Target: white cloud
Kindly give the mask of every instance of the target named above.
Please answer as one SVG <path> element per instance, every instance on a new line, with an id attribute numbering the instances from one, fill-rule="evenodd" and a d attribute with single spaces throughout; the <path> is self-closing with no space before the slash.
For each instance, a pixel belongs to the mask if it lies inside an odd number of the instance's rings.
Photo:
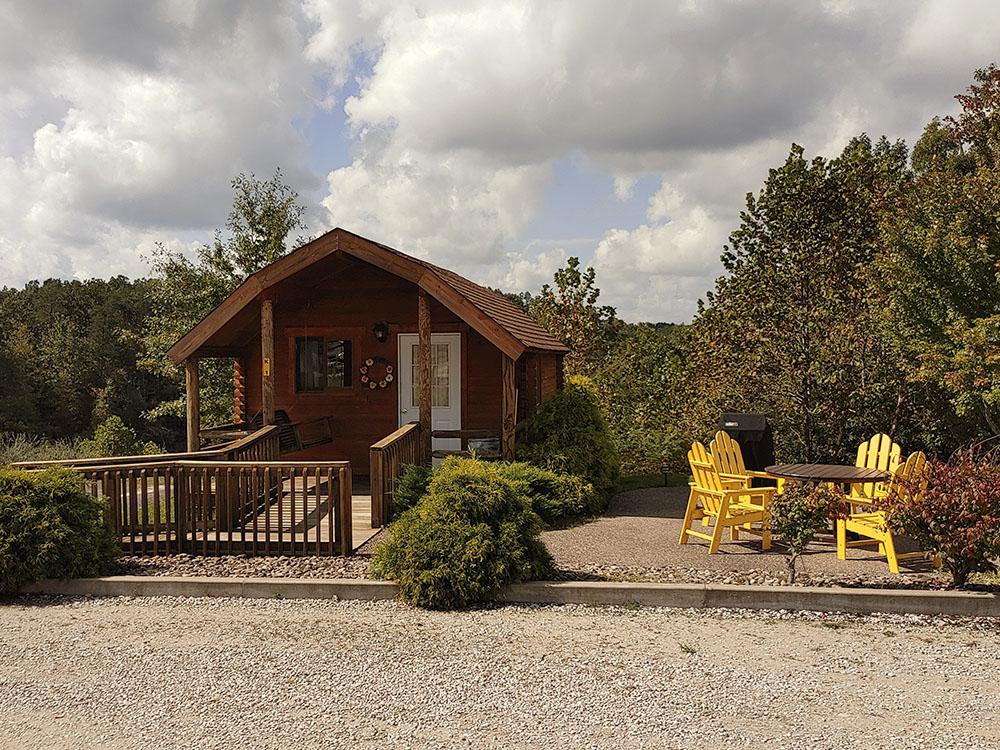
<path id="1" fill-rule="evenodd" d="M 331 222 L 420 256 L 428 257 L 462 271 L 487 267 L 501 257 L 505 242 L 513 238 L 537 209 L 548 174 L 548 165 L 489 165 L 459 153 L 445 154 L 433 162 L 422 155 L 397 153 L 395 149 L 380 145 L 364 152 L 352 165 L 332 171 L 329 176 L 330 195 L 324 202 L 331 215 Z"/>
<path id="2" fill-rule="evenodd" d="M 31 35 L 34 44 L 23 48 L 15 63 L 0 69 L 0 100 L 18 104 L 0 114 L 0 153 L 4 166 L 0 173 L 0 219 L 5 227 L 0 244 L 7 267 L 3 280 L 14 283 L 43 274 L 80 276 L 146 272 L 139 249 L 152 237 L 169 240 L 176 234 L 220 225 L 232 200 L 228 181 L 241 170 L 268 173 L 280 164 L 293 184 L 305 188 L 315 179 L 307 167 L 307 144 L 292 122 L 309 114 L 318 95 L 302 52 L 306 43 L 291 5 L 281 4 L 268 13 L 217 3 L 160 3 L 140 8 L 138 4 L 95 4 L 94 14 L 72 5 L 44 8 L 23 3 L 3 10 L 9 36 Z M 133 19 L 138 28 L 109 30 L 107 26 Z"/>
<path id="3" fill-rule="evenodd" d="M 229 204 L 229 179 L 241 169 L 268 172 L 279 163 L 299 190 L 323 189 L 322 207 L 310 219 L 312 233 L 337 223 L 453 267 L 489 284 L 536 289 L 570 253 L 596 263 L 604 299 L 632 318 L 684 320 L 718 273 L 721 244 L 736 224 L 745 192 L 755 190 L 796 140 L 811 153 L 833 153 L 859 130 L 913 138 L 932 115 L 954 108 L 951 99 L 1000 48 L 1000 5 L 987 1 L 965 3 L 733 2 L 662 3 L 586 0 L 468 2 L 461 0 L 310 0 L 251 6 L 227 2 L 105 0 L 84 5 L 0 2 L 0 245 L 8 284 L 44 274 L 79 275 L 144 271 L 137 248 L 156 239 L 189 238 L 221 223 Z M 608 205 L 616 212 L 602 225 L 563 209 L 561 237 L 595 236 L 584 243 L 531 235 L 551 193 L 554 165 L 571 155 L 608 176 Z M 302 133 L 302 122 L 338 102 L 347 117 L 352 157 L 346 167 L 319 163 Z M 559 184 L 564 206 L 578 186 Z M 651 176 L 660 182 L 652 196 L 647 192 Z"/>
<path id="4" fill-rule="evenodd" d="M 968 82 L 968 72 L 956 63 L 931 87 L 903 80 L 896 58 L 917 55 L 912 26 L 943 7 L 838 3 L 704 3 L 496 2 L 485 5 L 432 1 L 394 5 L 363 32 L 363 47 L 376 51 L 371 69 L 344 107 L 360 146 L 354 163 L 330 174 L 331 195 L 326 202 L 335 223 L 357 224 L 381 238 L 467 269 L 493 265 L 482 273 L 520 285 L 530 277 L 510 271 L 512 247 L 520 265 L 532 257 L 531 238 L 522 234 L 541 209 L 547 172 L 558 159 L 576 152 L 611 175 L 616 200 L 631 200 L 640 175 L 658 174 L 663 184 L 649 202 L 645 225 L 611 227 L 589 249 L 608 301 L 635 317 L 686 319 L 718 272 L 721 244 L 736 224 L 745 192 L 759 188 L 768 168 L 783 159 L 792 140 L 835 151 L 861 129 L 911 137 Z M 972 20 L 949 20 L 953 37 Z M 977 36 L 1000 42 L 996 28 Z M 984 6 L 978 9 L 984 18 L 997 12 Z"/>
<path id="5" fill-rule="evenodd" d="M 614 192 L 619 201 L 626 201 L 632 198 L 637 181 L 637 177 L 633 175 L 617 175 L 614 180 Z"/>

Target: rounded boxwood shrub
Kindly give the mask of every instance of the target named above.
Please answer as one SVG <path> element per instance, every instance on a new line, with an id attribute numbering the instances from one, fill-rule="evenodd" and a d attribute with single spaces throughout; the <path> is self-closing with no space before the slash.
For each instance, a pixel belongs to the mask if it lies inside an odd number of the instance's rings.
<path id="1" fill-rule="evenodd" d="M 555 472 L 522 462 L 498 464 L 498 470 L 511 481 L 518 485 L 530 500 L 533 509 L 547 525 L 555 524 L 599 512 L 602 508 L 602 502 L 590 483 L 577 476 Z"/>
<path id="2" fill-rule="evenodd" d="M 401 597 L 412 604 L 433 609 L 449 609 L 493 601 L 505 585 L 543 576 L 549 569 L 552 560 L 538 536 L 542 524 L 522 486 L 506 477 L 498 467 L 478 460 L 452 457 L 442 463 L 434 473 L 426 495 L 391 526 L 389 539 L 376 549 L 371 567 L 375 576 L 399 581 Z"/>
<path id="3" fill-rule="evenodd" d="M 120 550 L 119 541 L 103 521 L 101 504 L 86 492 L 79 476 L 67 470 L 53 469 L 36 473 L 0 468 L 0 592 L 10 593 L 27 583 L 46 578 L 65 578 L 101 575 L 109 572 Z"/>
<path id="4" fill-rule="evenodd" d="M 606 498 L 616 485 L 620 474 L 620 460 L 613 438 L 589 384 L 584 378 L 570 378 L 565 387 L 544 401 L 534 415 L 526 421 L 518 438 L 518 458 L 546 469 L 579 477 L 591 484 L 595 491 Z"/>

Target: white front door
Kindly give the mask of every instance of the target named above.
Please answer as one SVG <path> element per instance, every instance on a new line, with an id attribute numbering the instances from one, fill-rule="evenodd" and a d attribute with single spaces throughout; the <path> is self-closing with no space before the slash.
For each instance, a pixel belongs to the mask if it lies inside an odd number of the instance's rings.
<path id="1" fill-rule="evenodd" d="M 431 380 L 432 413 L 431 418 L 432 430 L 460 430 L 462 425 L 461 414 L 461 333 L 432 333 L 431 338 L 432 353 Z M 418 354 L 418 336 L 414 334 L 398 334 L 399 358 L 399 425 L 419 420 L 419 393 L 417 373 Z M 434 439 L 431 447 L 435 450 L 461 450 L 461 439 Z"/>

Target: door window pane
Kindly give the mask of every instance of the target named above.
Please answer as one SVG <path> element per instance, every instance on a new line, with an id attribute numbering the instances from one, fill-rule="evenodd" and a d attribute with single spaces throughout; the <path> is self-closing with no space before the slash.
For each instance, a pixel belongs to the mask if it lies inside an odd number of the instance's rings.
<path id="1" fill-rule="evenodd" d="M 448 407 L 450 394 L 449 379 L 450 372 L 449 365 L 449 346 L 445 344 L 432 344 L 431 392 L 432 396 L 432 406 L 439 407 Z"/>
<path id="2" fill-rule="evenodd" d="M 411 344 L 411 355 L 410 359 L 411 363 L 411 404 L 414 406 L 419 406 L 419 402 L 418 359 L 418 344 Z"/>
<path id="3" fill-rule="evenodd" d="M 450 348 L 448 344 L 435 343 L 431 348 L 432 359 L 431 368 L 431 389 L 432 407 L 450 407 Z M 419 406 L 419 349 L 417 344 L 413 344 L 411 350 L 411 397 L 413 406 Z"/>

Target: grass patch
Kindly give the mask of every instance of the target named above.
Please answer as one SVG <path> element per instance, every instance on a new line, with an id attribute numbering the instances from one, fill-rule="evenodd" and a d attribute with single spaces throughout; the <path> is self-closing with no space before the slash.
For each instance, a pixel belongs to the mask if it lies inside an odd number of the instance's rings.
<path id="1" fill-rule="evenodd" d="M 686 643 L 679 643 L 679 645 L 681 652 L 688 655 L 692 655 L 697 653 L 696 647 Z"/>
<path id="2" fill-rule="evenodd" d="M 658 473 L 654 474 L 651 473 L 626 477 L 622 478 L 616 487 L 615 491 L 619 493 L 640 489 L 658 487 L 664 487 L 664 481 L 663 475 Z M 668 474 L 667 486 L 675 487 L 678 486 L 686 486 L 690 478 L 688 475 L 678 474 Z"/>

